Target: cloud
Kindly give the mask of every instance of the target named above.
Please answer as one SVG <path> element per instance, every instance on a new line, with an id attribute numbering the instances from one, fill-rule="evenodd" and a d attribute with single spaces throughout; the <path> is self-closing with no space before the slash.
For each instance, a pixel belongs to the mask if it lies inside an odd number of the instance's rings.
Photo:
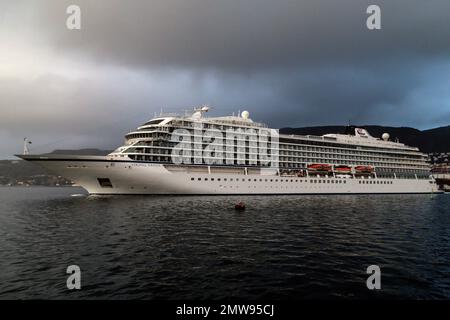
<path id="1" fill-rule="evenodd" d="M 183 0 L 121 1 L 117 0 L 37 1 L 18 0 L 13 2 L 0 0 L 0 139 L 2 143 L 0 158 L 21 150 L 20 141 L 27 135 L 48 145 L 42 149 L 88 147 L 112 148 L 120 144 L 125 133 L 149 118 L 162 107 L 167 111 L 179 111 L 204 103 L 213 105 L 212 114 L 221 115 L 248 109 L 255 120 L 265 122 L 275 127 L 355 123 L 383 124 L 424 128 L 448 124 L 450 104 L 449 82 L 450 24 L 448 17 L 450 1 L 438 0 L 427 2 L 416 0 L 377 1 L 331 0 L 300 1 L 296 0 Z M 366 27 L 366 9 L 369 4 L 379 4 L 382 11 L 382 31 L 369 31 Z M 74 3 L 81 7 L 82 30 L 72 32 L 66 28 L 66 7 Z"/>
<path id="2" fill-rule="evenodd" d="M 448 24 L 449 1 L 435 0 L 427 3 L 419 0 L 375 1 L 382 9 L 382 31 L 369 31 L 366 27 L 366 8 L 374 1 L 346 0 L 337 1 L 321 0 L 309 1 L 287 0 L 274 1 L 268 0 L 178 0 L 124 1 L 117 0 L 99 1 L 78 0 L 77 4 L 82 8 L 82 30 L 75 32 L 65 29 L 65 8 L 74 1 L 51 1 L 43 5 L 40 1 L 38 7 L 40 29 L 51 38 L 58 48 L 74 55 L 87 55 L 105 62 L 152 68 L 163 66 L 182 68 L 209 68 L 242 72 L 318 64 L 344 63 L 349 64 L 366 63 L 433 55 L 443 56 L 450 52 L 450 28 L 445 28 Z"/>

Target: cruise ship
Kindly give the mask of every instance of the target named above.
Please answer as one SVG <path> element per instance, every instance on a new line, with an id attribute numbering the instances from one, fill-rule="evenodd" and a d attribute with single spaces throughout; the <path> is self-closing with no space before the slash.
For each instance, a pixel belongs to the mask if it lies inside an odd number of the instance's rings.
<path id="1" fill-rule="evenodd" d="M 439 192 L 435 181 L 431 175 L 427 156 L 416 148 L 391 140 L 387 132 L 377 139 L 363 128 L 349 127 L 345 133 L 332 133 L 321 136 L 281 134 L 262 123 L 254 122 L 246 110 L 236 116 L 206 117 L 208 107 L 202 106 L 185 115 L 162 115 L 153 118 L 126 135 L 124 145 L 105 156 L 53 155 L 31 155 L 26 152 L 18 157 L 38 164 L 57 174 L 69 179 L 92 194 L 182 194 L 186 195 L 249 194 L 378 194 L 401 193 L 432 193 Z"/>

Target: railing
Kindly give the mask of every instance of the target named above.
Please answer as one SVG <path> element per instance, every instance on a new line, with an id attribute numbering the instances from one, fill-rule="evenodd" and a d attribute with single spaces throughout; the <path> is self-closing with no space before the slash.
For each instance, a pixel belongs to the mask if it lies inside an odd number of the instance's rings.
<path id="1" fill-rule="evenodd" d="M 435 179 L 450 180 L 450 173 L 432 173 L 432 174 Z"/>

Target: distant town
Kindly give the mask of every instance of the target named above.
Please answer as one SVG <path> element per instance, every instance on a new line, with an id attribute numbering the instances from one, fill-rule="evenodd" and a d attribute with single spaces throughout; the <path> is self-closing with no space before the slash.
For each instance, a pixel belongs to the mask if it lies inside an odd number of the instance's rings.
<path id="1" fill-rule="evenodd" d="M 15 179 L 10 177 L 0 176 L 0 186 L 22 186 L 26 187 L 33 186 L 56 186 L 54 187 L 63 186 L 72 186 L 74 183 L 60 176 L 50 175 L 36 175 L 26 178 L 21 178 Z"/>
<path id="2" fill-rule="evenodd" d="M 22 160 L 2 160 L 0 163 L 0 186 L 22 186 L 26 187 L 31 186 L 72 186 L 73 182 L 60 176 L 55 175 L 40 167 L 26 162 Z"/>

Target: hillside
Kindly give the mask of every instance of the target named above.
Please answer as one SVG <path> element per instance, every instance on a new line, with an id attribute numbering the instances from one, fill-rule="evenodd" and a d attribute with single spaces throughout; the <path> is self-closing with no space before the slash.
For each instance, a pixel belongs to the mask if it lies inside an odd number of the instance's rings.
<path id="1" fill-rule="evenodd" d="M 17 160 L 0 160 L 0 185 L 51 185 L 49 186 L 58 185 L 66 185 L 70 184 L 70 181 L 53 174 L 41 166 L 25 161 L 19 159 Z M 93 149 L 82 149 L 78 150 L 55 150 L 49 154 L 61 154 L 84 155 L 106 155 L 112 151 Z"/>
<path id="2" fill-rule="evenodd" d="M 399 141 L 408 145 L 417 147 L 422 151 L 426 153 L 446 153 L 450 152 L 450 126 L 436 128 L 422 131 L 417 129 L 406 127 L 393 127 L 370 125 L 364 125 L 359 127 L 367 129 L 372 136 L 379 137 L 386 132 L 390 134 L 391 140 L 395 141 L 398 137 Z M 281 128 L 279 133 L 306 135 L 321 135 L 329 133 L 344 133 L 347 126 L 320 126 L 318 127 L 288 128 Z"/>

